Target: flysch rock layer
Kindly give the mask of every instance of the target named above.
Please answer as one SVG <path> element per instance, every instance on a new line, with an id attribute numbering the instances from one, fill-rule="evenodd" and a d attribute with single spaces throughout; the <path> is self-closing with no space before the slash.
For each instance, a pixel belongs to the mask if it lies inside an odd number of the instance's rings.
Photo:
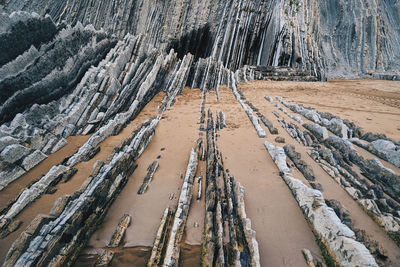
<path id="1" fill-rule="evenodd" d="M 289 66 L 313 71 L 329 77 L 355 77 L 361 75 L 371 75 L 382 78 L 399 78 L 399 48 L 398 43 L 400 32 L 396 26 L 399 22 L 400 3 L 393 1 L 360 0 L 344 1 L 337 0 L 324 3 L 314 0 L 301 0 L 297 1 L 285 0 L 252 1 L 244 0 L 193 1 L 189 2 L 172 0 L 164 1 L 135 1 L 131 0 L 117 1 L 97 1 L 91 4 L 88 0 L 82 1 L 53 0 L 47 1 L 37 0 L 31 1 L 11 0 L 4 3 L 2 10 L 10 13 L 17 10 L 34 11 L 42 15 L 47 12 L 58 22 L 64 21 L 73 25 L 77 23 L 92 24 L 98 29 L 104 28 L 122 38 L 127 34 L 146 34 L 149 44 L 164 49 L 173 46 L 183 55 L 188 52 L 204 58 L 210 56 L 222 62 L 226 66 L 236 69 L 244 65 L 260 65 Z"/>
<path id="2" fill-rule="evenodd" d="M 324 170 L 328 174 L 345 189 L 347 193 L 365 209 L 375 222 L 379 224 L 389 235 L 392 239 L 396 241 L 399 234 L 400 226 L 400 220 L 399 213 L 400 207 L 397 202 L 400 178 L 394 171 L 386 167 L 377 158 L 367 160 L 362 157 L 351 143 L 367 150 L 385 160 L 388 160 L 386 156 L 389 153 L 397 153 L 395 149 L 397 142 L 392 140 L 386 139 L 385 135 L 366 133 L 364 134 L 361 128 L 351 122 L 342 120 L 338 117 L 326 112 L 322 113 L 310 108 L 284 101 L 281 97 L 276 97 L 280 102 L 295 112 L 314 122 L 310 124 L 303 124 L 321 143 L 313 147 L 309 154 Z M 369 183 L 355 172 L 352 168 L 353 163 L 357 165 L 362 171 L 362 175 L 370 179 L 374 184 Z M 381 147 L 379 152 L 373 145 L 374 141 L 377 144 L 386 144 L 386 146 Z M 328 136 L 327 128 L 333 133 L 339 136 Z M 354 137 L 347 139 L 347 136 L 358 136 L 365 140 Z M 386 196 L 385 192 L 394 199 Z"/>
<path id="3" fill-rule="evenodd" d="M 328 249 L 332 257 L 342 266 L 378 266 L 374 258 L 363 244 L 357 241 L 354 232 L 344 224 L 339 219 L 333 209 L 326 205 L 322 194 L 320 191 L 310 188 L 300 181 L 292 176 L 286 162 L 286 155 L 283 148 L 265 141 L 265 146 L 278 168 L 282 172 L 282 177 L 292 192 L 299 205 L 310 222 L 316 233 Z"/>
<path id="4" fill-rule="evenodd" d="M 0 3 L 0 191 L 40 164 L 49 154 L 54 153 L 67 144 L 67 137 L 74 135 L 93 135 L 77 152 L 54 167 L 42 177 L 38 177 L 0 213 L 0 235 L 4 236 L 15 230 L 19 213 L 61 181 L 74 174 L 76 164 L 91 159 L 99 150 L 99 144 L 110 136 L 118 134 L 158 92 L 163 91 L 166 95 L 159 107 L 160 114 L 136 133 L 146 143 L 164 111 L 172 105 L 184 86 L 205 90 L 214 89 L 218 102 L 220 85 L 228 84 L 261 138 L 267 136 L 259 120 L 274 134 L 276 129 L 243 95 L 237 88 L 237 82 L 256 80 L 276 80 L 315 81 L 335 77 L 373 77 L 398 80 L 400 67 L 399 24 L 400 3 L 389 0 L 362 0 L 324 2 L 313 0 L 270 0 L 164 1 L 124 0 L 120 1 L 36 0 L 29 1 L 7 0 Z M 380 134 L 365 133 L 353 123 L 329 114 L 286 102 L 281 98 L 280 103 L 314 123 L 304 125 L 309 131 L 302 131 L 295 123 L 278 120 L 283 128 L 300 143 L 309 146 L 322 143 L 329 149 L 341 151 L 345 162 L 356 164 L 371 181 L 382 187 L 384 192 L 396 200 L 399 196 L 399 177 L 376 160 L 365 160 L 352 150 L 351 142 L 362 147 L 384 160 L 399 166 L 399 143 Z M 50 215 L 37 218 L 11 250 L 7 259 L 19 264 L 57 264 L 69 257 L 72 263 L 81 247 L 78 243 L 87 239 L 91 232 L 77 226 L 83 215 L 69 209 L 75 220 L 61 236 L 54 237 L 37 234 L 63 212 L 65 208 L 79 197 L 78 193 L 59 201 Z M 208 250 L 208 257 L 223 264 L 228 260 L 223 254 L 223 237 L 220 218 L 226 212 L 223 200 L 212 206 L 218 220 L 211 227 L 216 234 L 215 247 Z M 364 206 L 378 213 L 385 201 L 390 209 L 380 213 L 385 219 L 386 230 L 396 217 L 397 204 L 381 196 L 382 192 L 374 188 Z M 100 204 L 108 205 L 129 175 L 127 171 L 122 171 L 103 180 L 99 194 L 105 194 L 110 201 Z M 246 255 L 250 255 L 254 266 L 257 262 L 257 246 L 250 223 L 244 213 L 239 213 L 244 238 L 239 241 L 247 244 Z M 100 223 L 104 208 L 98 203 L 97 192 L 80 203 L 87 208 L 84 215 L 93 214 L 88 222 Z M 242 205 L 238 199 L 244 194 L 232 177 L 222 171 L 226 178 L 223 188 L 231 187 L 233 207 Z M 362 191 L 366 185 L 348 176 L 340 181 L 355 184 L 349 192 L 354 196 L 369 195 Z M 133 165 L 135 156 L 143 151 L 121 151 L 122 146 L 113 151 L 130 158 Z M 85 187 L 110 163 L 98 164 Z M 216 117 L 214 129 L 224 129 L 224 113 Z M 296 122 L 303 123 L 301 116 L 292 115 L 282 106 L 281 110 Z M 200 126 L 205 131 L 204 96 Z M 223 166 L 216 151 L 214 164 Z M 329 131 L 337 135 L 338 139 L 329 136 Z M 202 159 L 207 158 L 203 145 Z"/>
<path id="5" fill-rule="evenodd" d="M 92 233 L 96 227 L 94 226 L 99 224 L 113 201 L 125 184 L 127 180 L 135 168 L 135 162 L 147 146 L 153 137 L 155 128 L 160 120 L 159 116 L 144 123 L 135 130 L 130 137 L 114 150 L 108 161 L 91 176 L 89 176 L 88 181 L 66 203 L 60 202 L 64 206 L 61 213 L 49 217 L 43 225 L 38 225 L 34 235 L 24 231 L 14 243 L 7 255 L 4 266 L 25 266 L 48 265 L 53 266 L 74 261 Z"/>

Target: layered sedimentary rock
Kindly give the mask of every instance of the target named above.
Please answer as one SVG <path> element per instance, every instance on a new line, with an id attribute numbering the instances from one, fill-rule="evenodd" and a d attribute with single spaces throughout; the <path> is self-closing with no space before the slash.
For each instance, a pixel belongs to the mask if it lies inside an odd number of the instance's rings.
<path id="1" fill-rule="evenodd" d="M 5 266 L 19 265 L 29 266 L 36 265 L 57 265 L 62 263 L 73 262 L 76 258 L 79 251 L 86 242 L 95 228 L 94 226 L 101 221 L 105 213 L 135 168 L 135 161 L 140 155 L 149 143 L 154 134 L 154 130 L 160 118 L 156 118 L 146 122 L 135 130 L 130 137 L 114 150 L 108 161 L 100 168 L 96 168 L 85 184 L 60 208 L 60 213 L 49 217 L 42 224 L 31 226 L 35 229 L 33 233 L 27 232 L 16 241 L 6 257 Z"/>
<path id="2" fill-rule="evenodd" d="M 374 258 L 365 246 L 356 240 L 355 234 L 352 230 L 342 223 L 333 210 L 327 206 L 321 192 L 308 187 L 298 179 L 293 177 L 286 163 L 286 155 L 283 148 L 265 141 L 265 146 L 278 168 L 282 172 L 282 177 L 294 195 L 299 205 L 310 222 L 313 226 L 317 235 L 322 241 L 335 261 L 342 266 L 352 265 L 357 266 L 378 266 Z"/>
<path id="3" fill-rule="evenodd" d="M 216 124 L 213 118 L 211 110 L 208 113 L 206 136 L 207 144 L 206 166 L 205 211 L 203 252 L 202 255 L 202 263 L 206 266 L 260 266 L 260 260 L 258 244 L 255 231 L 251 227 L 251 221 L 246 214 L 244 202 L 244 189 L 224 168 L 222 157 L 218 150 L 217 145 Z"/>
<path id="4" fill-rule="evenodd" d="M 148 265 L 161 264 L 172 266 L 179 262 L 180 247 L 192 198 L 198 160 L 206 160 L 207 170 L 204 176 L 205 221 L 202 260 L 207 264 L 260 266 L 258 244 L 244 207 L 244 189 L 224 167 L 222 157 L 217 148 L 217 132 L 227 127 L 225 113 L 220 111 L 214 120 L 211 111 L 206 125 L 205 98 L 208 89 L 214 90 L 218 102 L 220 85 L 227 85 L 261 138 L 267 137 L 266 126 L 271 134 L 278 134 L 279 124 L 299 143 L 313 148 L 310 154 L 354 199 L 375 215 L 388 233 L 399 235 L 398 204 L 394 200 L 400 197 L 399 176 L 377 160 L 363 159 L 352 146 L 351 142 L 366 149 L 382 159 L 399 166 L 399 143 L 378 134 L 365 133 L 353 123 L 333 115 L 278 99 L 277 108 L 294 121 L 290 122 L 281 117 L 276 125 L 245 97 L 237 86 L 238 82 L 254 80 L 277 80 L 316 81 L 331 77 L 369 76 L 395 79 L 400 67 L 399 28 L 399 3 L 394 1 L 356 0 L 351 1 L 281 0 L 223 0 L 213 1 L 149 0 L 88 1 L 68 0 L 0 1 L 0 191 L 21 177 L 67 144 L 67 137 L 75 135 L 91 135 L 75 154 L 54 166 L 43 177 L 37 177 L 0 212 L 0 237 L 8 236 L 22 224 L 17 217 L 35 201 L 74 175 L 78 164 L 93 158 L 107 138 L 120 133 L 159 92 L 165 94 L 154 117 L 140 125 L 108 155 L 107 160 L 97 162 L 81 188 L 72 195 L 63 196 L 57 200 L 49 214 L 38 216 L 13 244 L 5 260 L 5 266 L 68 265 L 73 263 L 136 167 L 136 161 L 152 139 L 156 127 L 166 110 L 171 107 L 185 86 L 202 90 L 200 130 L 206 132 L 207 145 L 201 138 L 192 152 L 176 209 L 166 208 Z M 283 173 L 283 177 L 320 238 L 324 240 L 338 262 L 375 266 L 374 259 L 325 204 L 321 194 L 290 176 L 280 149 L 267 143 L 269 151 Z M 316 178 L 312 170 L 289 145 L 285 151 L 307 179 L 312 181 Z M 109 247 L 119 247 L 131 217 L 126 215 L 121 221 Z M 156 161 L 149 169 L 139 193 L 144 193 L 159 165 Z M 350 169 L 354 163 L 374 185 L 368 184 Z M 101 260 L 104 264 L 110 263 L 114 252 L 106 249 Z M 199 174 L 197 197 L 201 201 L 203 176 Z M 349 247 L 349 254 L 339 246 L 341 240 Z"/>
<path id="5" fill-rule="evenodd" d="M 348 77 L 368 74 L 383 78 L 398 78 L 400 63 L 398 42 L 400 37 L 399 20 L 400 4 L 396 1 L 386 0 L 382 1 L 368 0 L 341 1 L 337 0 L 324 3 L 314 0 L 303 0 L 295 1 L 289 0 L 249 1 L 245 0 L 193 1 L 189 2 L 172 0 L 166 1 L 97 1 L 93 3 L 86 1 L 51 0 L 47 1 L 38 0 L 26 2 L 18 0 L 11 0 L 4 3 L 3 10 L 10 13 L 16 10 L 34 11 L 40 14 L 49 13 L 57 23 L 64 20 L 73 25 L 77 23 L 92 24 L 98 29 L 103 28 L 121 37 L 128 33 L 135 34 L 145 34 L 149 44 L 164 50 L 174 46 L 181 56 L 190 51 L 197 58 L 211 56 L 233 70 L 245 65 L 261 65 L 286 66 L 311 71 L 313 76 L 324 77 Z"/>
<path id="6" fill-rule="evenodd" d="M 397 243 L 400 227 L 398 196 L 397 194 L 400 181 L 396 172 L 382 164 L 378 158 L 366 159 L 362 156 L 353 144 L 368 151 L 384 160 L 395 164 L 398 154 L 395 148 L 399 144 L 395 140 L 389 139 L 383 134 L 364 133 L 363 129 L 352 122 L 342 119 L 327 112 L 320 112 L 314 109 L 284 101 L 280 96 L 276 98 L 292 111 L 302 115 L 305 119 L 315 122 L 302 124 L 309 132 L 315 138 L 313 148 L 309 153 L 312 159 L 316 161 L 326 173 L 336 181 L 355 201 L 359 203 L 371 218 L 386 231 L 389 236 Z M 293 160 L 294 153 L 289 147 L 285 147 L 286 154 Z M 361 175 L 356 172 L 358 167 L 361 171 Z M 386 156 L 391 155 L 391 161 Z M 375 246 L 367 242 L 368 246 Z M 302 174 L 307 178 L 308 174 Z M 294 164 L 298 167 L 295 159 Z M 314 187 L 314 183 L 309 183 Z M 379 151 L 376 147 L 378 144 Z"/>

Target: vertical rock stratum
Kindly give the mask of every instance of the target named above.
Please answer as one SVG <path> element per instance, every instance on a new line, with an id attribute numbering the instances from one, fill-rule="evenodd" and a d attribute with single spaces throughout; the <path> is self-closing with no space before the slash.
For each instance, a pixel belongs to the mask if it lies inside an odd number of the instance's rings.
<path id="1" fill-rule="evenodd" d="M 323 71 L 322 76 L 332 77 L 357 77 L 364 74 L 386 75 L 388 73 L 398 75 L 400 64 L 400 33 L 399 24 L 400 2 L 396 0 L 354 0 L 350 1 L 336 0 L 323 2 L 314 0 L 241 0 L 195 1 L 173 0 L 161 1 L 157 0 L 145 1 L 122 0 L 118 1 L 44 0 L 23 1 L 17 0 L 4 0 L 3 11 L 9 13 L 20 10 L 42 14 L 48 13 L 56 22 L 64 21 L 68 24 L 74 25 L 80 21 L 83 25 L 91 24 L 97 29 L 103 28 L 121 38 L 128 33 L 136 35 L 143 34 L 146 39 L 146 43 L 162 50 L 173 47 L 181 55 L 190 52 L 196 56 L 205 58 L 211 56 L 234 71 L 244 65 L 261 65 L 286 66 L 319 72 Z"/>
<path id="2" fill-rule="evenodd" d="M 129 263 L 138 263 L 144 250 L 146 266 L 172 266 L 198 264 L 205 266 L 258 266 L 283 264 L 309 266 L 395 266 L 400 264 L 399 240 L 400 236 L 400 142 L 385 135 L 367 132 L 353 121 L 278 97 L 242 92 L 240 83 L 258 80 L 316 82 L 334 78 L 376 78 L 390 80 L 400 80 L 400 0 L 337 0 L 327 1 L 305 0 L 97 0 L 0 0 L 0 259 L 4 266 L 68 266 L 86 261 L 81 253 L 93 248 L 96 255 L 93 264 L 105 266 L 125 262 L 119 255 L 139 257 Z M 394 110 L 379 110 L 379 114 L 396 115 L 399 97 L 389 90 L 391 99 L 378 98 Z M 166 142 L 163 147 L 154 152 L 159 142 Z M 274 227 L 282 230 L 277 239 Z M 139 247 L 141 253 L 130 251 Z M 379 98 L 372 92 L 368 97 Z"/>

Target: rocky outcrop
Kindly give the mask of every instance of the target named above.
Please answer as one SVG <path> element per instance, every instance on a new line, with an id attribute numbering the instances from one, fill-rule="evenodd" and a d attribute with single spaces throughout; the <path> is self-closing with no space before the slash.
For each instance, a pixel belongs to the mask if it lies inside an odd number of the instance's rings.
<path id="1" fill-rule="evenodd" d="M 113 248 L 118 247 L 123 239 L 125 232 L 129 226 L 131 222 L 131 216 L 128 214 L 124 214 L 117 226 L 107 246 L 111 248 Z"/>
<path id="2" fill-rule="evenodd" d="M 39 49 L 41 45 L 46 43 L 53 39 L 56 34 L 63 26 L 57 27 L 49 16 L 41 17 L 37 14 L 33 13 L 31 14 L 18 11 L 10 14 L 9 16 L 5 13 L 0 14 L 0 19 L 1 23 L 0 30 L 0 67 L 13 60 L 33 46 L 32 49 Z"/>
<path id="3" fill-rule="evenodd" d="M 232 266 L 260 266 L 260 262 L 258 244 L 255 237 L 256 233 L 251 227 L 251 221 L 247 216 L 245 211 L 244 194 L 244 188 L 224 169 L 222 156 L 218 151 L 216 143 L 216 129 L 214 119 L 210 110 L 208 114 L 206 137 L 207 141 L 206 174 L 206 185 L 205 192 L 206 210 L 202 262 L 205 266 L 210 266 L 214 264 Z M 229 225 L 228 230 L 223 226 Z"/>
<path id="4" fill-rule="evenodd" d="M 350 141 L 376 155 L 384 160 L 388 161 L 396 166 L 400 166 L 400 144 L 394 140 L 388 138 L 383 134 L 364 133 L 363 129 L 354 123 L 347 120 L 343 120 L 333 114 L 326 112 L 319 112 L 314 109 L 291 103 L 284 101 L 281 97 L 277 97 L 278 101 L 279 101 L 294 112 L 300 114 L 309 120 L 313 121 L 313 124 L 308 123 L 302 125 L 315 135 L 320 141 L 325 140 L 328 136 L 328 130 L 340 137 L 344 139 L 350 139 Z M 358 138 L 364 139 L 362 141 Z M 370 142 L 369 143 L 363 142 L 364 141 Z"/>
<path id="5" fill-rule="evenodd" d="M 297 142 L 306 146 L 310 146 L 313 145 L 315 137 L 313 135 L 306 131 L 301 130 L 296 124 L 289 122 L 288 122 L 283 119 L 278 119 L 279 124 L 288 132 L 291 137 L 297 141 Z"/>
<path id="6" fill-rule="evenodd" d="M 328 138 L 328 132 L 326 128 L 315 123 L 311 123 L 313 124 L 303 124 L 302 126 L 308 130 L 320 141 L 322 141 Z"/>
<path id="7" fill-rule="evenodd" d="M 258 119 L 254 114 L 251 108 L 247 107 L 247 106 L 243 100 L 242 94 L 241 93 L 237 88 L 236 84 L 235 83 L 235 79 L 233 78 L 232 86 L 232 90 L 235 97 L 246 113 L 254 127 L 257 133 L 260 138 L 266 137 L 266 135 L 265 131 L 261 126 Z"/>
<path id="8" fill-rule="evenodd" d="M 162 261 L 162 255 L 161 255 L 168 242 L 168 237 L 170 226 L 174 217 L 172 216 L 174 215 L 170 210 L 169 208 L 166 208 L 163 214 L 160 225 L 156 234 L 155 240 L 154 241 L 152 250 L 151 255 L 147 263 L 147 267 L 159 266 L 159 265 Z"/>
<path id="9" fill-rule="evenodd" d="M 282 147 L 275 146 L 269 142 L 265 141 L 266 148 L 282 174 L 282 177 L 294 195 L 296 200 L 313 227 L 316 233 L 328 249 L 331 255 L 337 263 L 343 266 L 353 265 L 356 266 L 378 266 L 374 258 L 363 244 L 357 241 L 354 232 L 339 220 L 333 209 L 328 207 L 325 202 L 321 192 L 317 190 L 309 188 L 299 180 L 293 177 L 286 163 L 286 156 Z"/>
<path id="10" fill-rule="evenodd" d="M 310 120 L 316 124 L 307 125 L 312 128 L 314 132 L 316 132 L 318 139 L 322 140 L 327 138 L 327 131 L 320 127 L 326 128 L 332 132 L 340 137 L 347 139 L 353 136 L 355 131 L 348 127 L 344 121 L 337 117 L 329 113 L 323 113 L 319 112 L 314 109 L 305 107 L 301 105 L 292 104 L 285 101 L 281 98 L 277 98 L 280 102 L 294 112 L 300 114 L 309 120 Z"/>
<path id="11" fill-rule="evenodd" d="M 51 101 L 57 99 L 66 94 L 76 86 L 84 75 L 91 65 L 97 65 L 105 56 L 116 41 L 101 31 L 96 31 L 91 27 L 84 27 L 80 24 L 73 28 L 68 27 L 60 32 L 54 40 L 41 46 L 37 56 L 26 66 L 20 66 L 21 72 L 9 74 L 7 77 L 0 77 L 0 90 L 2 95 L 0 105 L 0 122 L 3 123 L 11 120 L 18 112 L 22 112 L 34 104 L 46 104 Z M 8 43 L 9 46 L 13 44 Z"/>
<path id="12" fill-rule="evenodd" d="M 16 217 L 33 202 L 73 176 L 79 163 L 91 159 L 100 149 L 99 145 L 109 137 L 121 132 L 160 91 L 166 94 L 158 108 L 159 114 L 139 127 L 111 153 L 106 161 L 96 163 L 81 189 L 70 196 L 64 196 L 57 201 L 49 215 L 38 217 L 15 242 L 7 256 L 5 266 L 18 265 L 24 266 L 72 264 L 135 168 L 135 161 L 151 140 L 164 111 L 174 104 L 175 98 L 185 86 L 202 90 L 200 129 L 207 132 L 207 145 L 199 143 L 192 154 L 176 212 L 167 210 L 155 241 L 151 263 L 170 266 L 179 262 L 179 248 L 193 193 L 196 160 L 206 160 L 205 187 L 206 210 L 203 259 L 210 264 L 260 266 L 257 240 L 244 208 L 244 189 L 225 169 L 216 145 L 217 131 L 226 128 L 225 113 L 219 112 L 215 119 L 210 115 L 206 127 L 205 98 L 207 89 L 215 90 L 218 101 L 220 85 L 226 84 L 248 116 L 259 137 L 267 137 L 263 125 L 273 134 L 278 134 L 277 128 L 237 89 L 237 83 L 260 79 L 317 81 L 329 77 L 373 75 L 389 77 L 399 71 L 399 49 L 396 44 L 400 34 L 396 28 L 398 5 L 388 0 L 332 1 L 328 4 L 313 0 L 254 0 L 181 1 L 139 0 L 108 1 L 66 0 L 7 0 L 0 3 L 0 190 L 19 178 L 67 144 L 67 138 L 72 135 L 92 135 L 75 154 L 54 167 L 42 177 L 38 177 L 0 212 L 0 235 L 4 237 L 16 230 L 21 223 Z M 293 121 L 278 121 L 300 144 L 315 146 L 316 161 L 322 159 L 326 170 L 330 170 L 354 197 L 364 200 L 364 207 L 375 212 L 387 229 L 395 227 L 397 203 L 381 194 L 386 193 L 395 199 L 399 197 L 399 178 L 376 160 L 368 161 L 359 156 L 345 139 L 355 137 L 367 140 L 372 151 L 398 166 L 398 143 L 378 135 L 365 135 L 355 124 L 326 113 L 277 99 L 284 105 L 278 108 Z M 319 194 L 287 176 L 286 181 L 307 216 L 327 227 L 332 219 Z M 369 187 L 348 170 L 353 163 L 359 166 L 364 175 L 383 189 Z M 313 175 L 294 151 L 287 149 L 294 163 L 311 180 Z M 130 219 L 125 217 L 110 246 L 119 246 Z M 152 166 L 139 193 L 145 191 L 157 167 Z M 303 123 L 302 117 L 315 123 L 304 132 L 296 123 Z M 101 262 L 109 264 L 114 254 L 106 249 Z M 322 231 L 321 235 L 335 249 L 338 242 Z M 343 234 L 342 238 L 354 238 L 351 233 L 334 224 Z M 198 178 L 198 198 L 201 198 L 202 179 Z M 328 150 L 319 150 L 315 136 Z M 338 251 L 339 261 L 351 259 Z M 328 138 L 328 130 L 341 138 Z M 286 171 L 286 162 L 278 160 Z M 353 260 L 364 263 L 354 255 Z M 301 115 L 290 114 L 289 109 Z"/>
<path id="13" fill-rule="evenodd" d="M 384 191 L 389 195 L 395 199 L 398 199 L 400 195 L 400 177 L 397 175 L 389 171 L 374 160 L 367 160 L 362 157 L 354 148 L 350 142 L 337 137 L 331 136 L 325 141 L 325 145 L 329 148 L 334 148 L 339 151 L 345 161 L 349 164 L 355 163 L 361 170 L 363 175 L 365 176 L 375 183 L 381 185 Z"/>
<path id="14" fill-rule="evenodd" d="M 144 178 L 143 182 L 138 191 L 138 194 L 142 194 L 146 192 L 147 188 L 151 181 L 159 165 L 158 161 L 154 161 L 151 165 L 150 164 L 147 170 L 149 172 L 147 173 L 145 178 Z"/>
<path id="15" fill-rule="evenodd" d="M 313 170 L 310 165 L 309 165 L 301 159 L 301 154 L 295 151 L 295 147 L 291 145 L 284 145 L 284 150 L 286 154 L 292 161 L 295 165 L 297 169 L 301 172 L 308 181 L 314 181 L 315 179 L 314 173 Z"/>
<path id="16" fill-rule="evenodd" d="M 347 193 L 365 209 L 368 213 L 390 236 L 394 236 L 394 241 L 400 230 L 400 218 L 398 212 L 400 206 L 394 201 L 384 194 L 380 186 L 376 186 L 382 182 L 375 180 L 382 176 L 382 171 L 386 173 L 385 168 L 377 159 L 369 161 L 359 158 L 364 166 L 368 165 L 374 174 L 362 173 L 365 175 L 373 178 L 374 184 L 372 185 L 360 177 L 357 173 L 353 171 L 348 162 L 346 162 L 341 151 L 345 151 L 345 146 L 340 150 L 331 150 L 322 146 L 313 148 L 310 154 L 313 159 L 338 183 L 344 188 Z M 386 191 L 391 191 L 387 186 L 381 187 Z M 361 157 L 353 152 L 349 152 L 355 155 L 351 157 Z M 395 181 L 393 185 L 396 187 L 395 183 L 399 183 Z M 377 175 L 376 173 L 381 173 Z"/>
<path id="17" fill-rule="evenodd" d="M 5 261 L 4 266 L 22 265 L 26 266 L 41 265 L 71 264 L 76 258 L 88 239 L 101 221 L 113 201 L 124 186 L 127 180 L 135 168 L 135 161 L 147 146 L 154 135 L 154 131 L 160 118 L 160 116 L 144 123 L 135 130 L 129 138 L 122 142 L 120 146 L 116 147 L 106 162 L 91 175 L 88 180 L 68 201 L 60 214 L 54 214 L 40 224 L 31 225 L 36 230 L 25 231 L 12 247 L 8 253 Z"/>
<path id="18" fill-rule="evenodd" d="M 400 167 L 400 146 L 395 144 L 392 141 L 379 139 L 372 142 L 371 143 L 374 148 L 380 153 L 382 153 L 389 162 L 398 167 Z"/>
<path id="19" fill-rule="evenodd" d="M 65 20 L 69 24 L 93 24 L 97 29 L 104 28 L 120 37 L 130 34 L 147 34 L 148 43 L 162 49 L 175 48 L 181 56 L 189 52 L 202 59 L 210 56 L 234 70 L 246 65 L 284 66 L 306 70 L 318 77 L 354 77 L 362 75 L 383 78 L 398 78 L 399 66 L 399 49 L 396 42 L 399 38 L 400 33 L 394 25 L 399 25 L 398 15 L 400 6 L 388 0 L 382 1 L 369 0 L 359 1 L 344 1 L 336 0 L 328 4 L 313 0 L 292 1 L 288 0 L 250 1 L 241 0 L 229 1 L 196 1 L 189 3 L 175 0 L 161 1 L 137 1 L 127 0 L 122 3 L 102 0 L 92 4 L 87 1 L 48 0 L 45 9 L 41 0 L 26 2 L 12 0 L 5 3 L 3 10 L 10 13 L 16 10 L 35 11 L 42 14 L 48 12 L 57 22 Z"/>
<path id="20" fill-rule="evenodd" d="M 192 148 L 189 160 L 178 203 L 170 232 L 169 240 L 167 245 L 164 260 L 162 265 L 166 267 L 173 266 L 177 266 L 179 261 L 180 251 L 180 243 L 183 237 L 184 231 L 186 225 L 186 221 L 188 216 L 191 203 L 193 196 L 193 186 L 198 164 L 198 153 L 197 148 L 195 149 Z"/>
<path id="21" fill-rule="evenodd" d="M 273 126 L 272 122 L 265 117 L 259 110 L 259 109 L 254 106 L 251 102 L 247 101 L 245 103 L 253 110 L 262 122 L 268 129 L 271 134 L 278 134 L 278 130 L 277 128 Z"/>
<path id="22" fill-rule="evenodd" d="M 73 28 L 68 27 L 60 32 L 54 41 L 42 46 L 38 58 L 33 58 L 27 69 L 14 76 L 7 76 L 0 83 L 16 90 L 18 86 L 17 79 L 27 83 L 34 83 L 34 87 L 43 82 L 51 82 L 61 77 L 63 81 L 67 80 L 51 71 L 55 64 L 63 64 L 66 59 L 75 64 L 73 58 L 68 58 L 69 54 L 59 52 L 72 45 L 71 56 L 79 57 L 86 65 L 91 63 L 84 58 L 91 55 L 88 51 L 82 49 L 96 49 L 107 44 L 108 46 L 115 45 L 98 65 L 89 69 L 74 89 L 64 96 L 45 104 L 35 104 L 21 114 L 17 114 L 11 122 L 3 124 L 0 128 L 1 146 L 3 151 L 7 144 L 20 144 L 47 153 L 54 153 L 66 144 L 65 138 L 71 135 L 95 133 L 88 142 L 80 148 L 80 152 L 70 158 L 67 163 L 73 165 L 81 160 L 85 160 L 101 141 L 111 135 L 116 134 L 139 113 L 142 108 L 161 90 L 167 92 L 168 96 L 162 105 L 161 110 L 172 103 L 173 98 L 182 90 L 187 81 L 193 56 L 189 55 L 180 60 L 172 49 L 168 55 L 153 49 L 149 54 L 145 53 L 141 37 L 128 35 L 116 44 L 113 38 L 103 39 L 108 36 L 103 31 L 98 32 L 89 27 L 83 28 L 80 24 Z M 19 167 L 6 162 L 1 175 L 5 177 L 2 183 L 3 187 L 20 177 L 25 171 Z M 35 153 L 26 160 L 25 164 L 28 168 L 40 162 L 39 152 L 30 149 L 30 153 Z M 76 71 L 77 65 L 65 64 L 72 71 Z M 12 102 L 11 97 L 3 106 Z M 14 93 L 12 97 L 26 89 L 24 89 Z M 95 56 L 102 58 L 100 51 Z M 74 55 L 72 51 L 78 51 L 78 55 Z M 46 91 L 39 93 L 47 96 Z M 53 63 L 45 65 L 48 60 Z M 47 70 L 52 72 L 46 76 Z M 34 77 L 30 75 L 38 72 Z M 86 53 L 84 57 L 80 53 Z"/>

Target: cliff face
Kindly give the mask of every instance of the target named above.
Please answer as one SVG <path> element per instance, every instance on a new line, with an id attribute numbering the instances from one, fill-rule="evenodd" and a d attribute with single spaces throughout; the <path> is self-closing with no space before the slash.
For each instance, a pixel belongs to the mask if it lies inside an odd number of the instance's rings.
<path id="1" fill-rule="evenodd" d="M 327 1 L 305 0 L 259 0 L 253 1 L 243 0 L 191 1 L 175 0 L 161 1 L 157 0 L 145 1 L 122 0 L 118 1 L 38 0 L 29 1 L 9 0 L 2 9 L 8 12 L 19 10 L 33 11 L 43 14 L 47 11 L 56 22 L 65 21 L 69 24 L 80 22 L 84 24 L 93 24 L 97 29 L 104 28 L 121 38 L 126 34 L 144 34 L 148 44 L 163 50 L 173 47 L 182 55 L 189 51 L 197 57 L 206 57 L 211 56 L 233 70 L 237 69 L 245 65 L 262 65 L 287 66 L 319 72 L 328 77 L 350 77 L 373 73 L 398 73 L 400 66 L 400 29 L 400 2 L 396 0 L 355 0 L 349 1 L 339 0 Z"/>

